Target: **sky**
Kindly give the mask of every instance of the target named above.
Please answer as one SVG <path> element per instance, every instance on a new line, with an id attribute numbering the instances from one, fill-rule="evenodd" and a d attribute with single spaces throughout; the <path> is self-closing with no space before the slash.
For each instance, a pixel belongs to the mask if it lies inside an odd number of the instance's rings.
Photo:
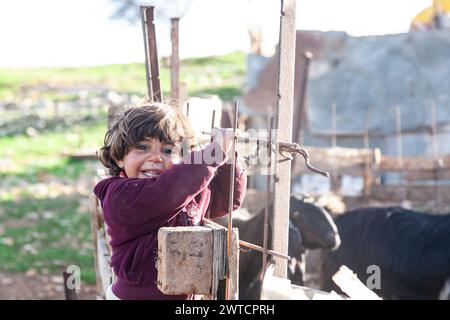
<path id="1" fill-rule="evenodd" d="M 140 21 L 133 25 L 126 21 L 110 19 L 114 9 L 111 0 L 0 0 L 0 67 L 78 66 L 85 65 L 100 65 L 116 63 L 144 62 L 143 36 Z M 172 4 L 176 2 L 191 2 L 188 9 L 180 20 L 180 57 L 206 56 L 231 52 L 236 50 L 249 51 L 248 25 L 260 24 L 265 38 L 265 51 L 270 52 L 278 41 L 280 0 L 152 0 L 156 7 L 168 1 Z M 377 35 L 407 32 L 412 18 L 422 10 L 431 5 L 432 0 L 296 0 L 296 27 L 303 30 L 344 31 L 353 36 Z M 169 24 L 163 21 L 157 20 L 157 42 L 159 56 L 170 56 L 170 33 Z"/>

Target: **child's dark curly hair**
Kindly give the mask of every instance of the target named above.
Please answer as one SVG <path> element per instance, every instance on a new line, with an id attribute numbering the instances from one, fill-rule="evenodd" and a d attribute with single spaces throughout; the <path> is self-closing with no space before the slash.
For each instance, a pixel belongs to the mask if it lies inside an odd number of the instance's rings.
<path id="1" fill-rule="evenodd" d="M 126 108 L 121 115 L 116 116 L 116 121 L 106 133 L 104 140 L 104 146 L 98 151 L 98 158 L 105 167 L 109 169 L 109 174 L 117 177 L 122 169 L 117 165 L 116 161 L 122 160 L 129 150 L 139 142 L 147 138 L 157 138 L 162 142 L 174 144 L 175 145 L 182 144 L 186 147 L 192 148 L 196 143 L 196 138 L 191 124 L 188 118 L 172 106 L 161 103 L 150 102 L 147 98 L 144 98 L 141 103 L 133 107 Z"/>

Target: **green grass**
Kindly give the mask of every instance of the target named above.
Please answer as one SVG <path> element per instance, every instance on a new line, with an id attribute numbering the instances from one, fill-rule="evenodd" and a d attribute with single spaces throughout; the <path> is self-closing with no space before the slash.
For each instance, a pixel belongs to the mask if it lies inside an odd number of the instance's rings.
<path id="1" fill-rule="evenodd" d="M 62 156 L 63 153 L 76 151 L 82 149 L 89 149 L 96 150 L 102 145 L 104 134 L 106 130 L 106 119 L 105 119 L 84 128 L 80 127 L 68 128 L 61 132 L 46 132 L 33 138 L 24 135 L 20 136 L 5 137 L 0 139 L 2 147 L 0 150 L 0 159 L 7 160 L 10 164 L 7 170 L 0 167 L 0 175 L 15 175 L 24 177 L 28 177 L 31 181 L 43 172 L 48 172 L 63 177 L 62 169 L 68 165 L 77 166 L 76 162 L 69 163 L 67 157 Z M 75 178 L 77 177 L 69 174 L 69 178 Z M 74 171 L 79 172 L 79 168 Z"/>
<path id="2" fill-rule="evenodd" d="M 6 228 L 0 239 L 12 239 L 12 242 L 0 241 L 0 269 L 15 272 L 24 272 L 32 268 L 42 272 L 44 268 L 53 273 L 59 272 L 69 265 L 76 265 L 80 267 L 82 279 L 89 283 L 95 283 L 95 272 L 93 262 L 93 251 L 90 236 L 89 213 L 78 210 L 80 203 L 80 197 L 60 197 L 53 199 L 45 199 L 39 200 L 32 197 L 18 201 L 0 201 L 1 206 L 3 209 L 2 216 L 6 216 L 10 219 L 27 219 L 27 225 Z"/>
<path id="3" fill-rule="evenodd" d="M 8 68 L 0 69 L 0 100 L 12 100 L 18 95 L 31 92 L 33 87 L 44 84 L 60 87 L 84 84 L 100 85 L 124 93 L 132 93 L 142 96 L 146 91 L 145 68 L 144 64 L 134 63 L 132 64 L 124 64 L 89 67 L 54 68 L 37 68 L 15 69 Z M 220 96 L 222 92 L 221 88 L 234 87 L 239 93 L 243 86 L 245 71 L 245 53 L 236 52 L 224 56 L 188 59 L 182 60 L 180 70 L 180 81 L 186 83 L 189 93 L 191 94 L 214 89 L 222 100 L 229 99 L 229 95 Z M 160 77 L 164 95 L 167 96 L 170 86 L 170 71 L 168 67 L 160 66 Z M 56 101 L 70 101 L 75 98 L 72 93 L 67 95 L 52 93 L 53 89 L 49 87 L 43 97 Z"/>
<path id="4" fill-rule="evenodd" d="M 80 267 L 82 279 L 90 284 L 95 282 L 89 212 L 86 203 L 89 191 L 80 194 L 74 186 L 82 179 L 89 182 L 94 180 L 97 161 L 75 161 L 63 155 L 63 152 L 75 151 L 81 148 L 98 148 L 101 144 L 106 129 L 105 120 L 79 129 L 67 129 L 61 132 L 47 132 L 32 139 L 26 136 L 17 136 L 1 138 L 0 159 L 8 159 L 12 164 L 6 169 L 0 167 L 0 225 L 7 226 L 0 230 L 0 269 L 8 271 L 23 272 L 32 268 L 41 271 L 45 269 L 58 275 L 63 268 L 73 264 Z M 69 195 L 64 195 L 61 190 L 56 190 L 62 185 L 73 189 Z M 35 250 L 31 253 L 26 249 L 31 247 Z M 52 188 L 52 183 L 59 182 Z M 39 191 L 38 183 L 43 190 Z"/>
<path id="5" fill-rule="evenodd" d="M 90 67 L 42 68 L 10 69 L 0 69 L 0 99 L 5 100 L 15 95 L 19 94 L 21 89 L 25 90 L 30 87 L 45 83 L 51 86 L 70 86 L 80 84 L 98 84 L 116 90 L 126 92 L 145 92 L 145 70 L 141 64 L 125 64 L 123 65 L 110 65 Z"/>

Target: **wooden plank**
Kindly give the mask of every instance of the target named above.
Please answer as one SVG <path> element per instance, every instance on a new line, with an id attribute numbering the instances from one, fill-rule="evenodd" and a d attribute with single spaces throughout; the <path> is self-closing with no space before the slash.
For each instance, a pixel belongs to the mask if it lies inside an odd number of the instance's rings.
<path id="1" fill-rule="evenodd" d="M 96 150 L 90 150 L 92 151 L 84 150 L 86 151 L 68 152 L 63 152 L 62 155 L 76 161 L 93 160 L 98 160 L 96 152 Z"/>
<path id="2" fill-rule="evenodd" d="M 212 281 L 211 291 L 210 298 L 213 300 L 217 300 L 219 284 L 219 281 L 225 279 L 227 275 L 227 264 L 226 245 L 227 233 L 227 229 L 221 225 L 205 217 L 204 222 L 204 226 L 211 228 L 213 233 L 213 242 Z"/>
<path id="3" fill-rule="evenodd" d="M 378 200 L 392 201 L 400 203 L 404 200 L 419 201 L 430 201 L 434 200 L 436 196 L 437 188 L 439 188 L 440 195 L 442 201 L 450 201 L 450 186 L 446 185 L 434 186 L 436 185 L 373 185 L 371 192 L 371 198 Z"/>
<path id="4" fill-rule="evenodd" d="M 265 273 L 261 291 L 261 300 L 344 300 L 345 298 L 333 292 L 327 292 L 302 286 L 293 285 L 290 280 L 274 276 L 273 273 L 273 265 L 270 265 Z"/>
<path id="5" fill-rule="evenodd" d="M 157 102 L 162 102 L 162 94 L 159 75 L 159 65 L 157 49 L 156 34 L 155 26 L 154 21 L 154 12 L 153 7 L 148 7 L 152 9 L 146 11 L 147 36 L 148 37 L 149 51 L 151 78 L 153 94 L 153 100 Z"/>
<path id="6" fill-rule="evenodd" d="M 156 32 L 154 22 L 154 6 L 141 6 L 141 12 L 143 16 L 144 31 L 144 43 L 146 51 L 146 62 L 147 80 L 148 94 L 149 98 L 156 102 L 162 102 L 162 95 L 159 74 L 159 66 L 157 49 L 156 36 Z"/>
<path id="7" fill-rule="evenodd" d="M 307 123 L 307 113 L 305 107 L 306 93 L 310 63 L 313 58 L 313 54 L 311 52 L 305 51 L 302 56 L 303 61 L 302 65 L 302 69 L 300 71 L 300 88 L 295 92 L 297 95 L 296 99 L 297 103 L 295 106 L 293 122 L 293 142 L 300 143 L 300 130 L 305 128 Z M 294 162 L 296 161 L 294 158 Z"/>
<path id="8" fill-rule="evenodd" d="M 147 34 L 146 15 L 145 13 L 148 7 L 142 6 L 140 8 L 143 39 L 145 55 L 146 80 L 147 88 L 147 95 L 151 100 L 153 96 L 153 94 L 151 82 L 151 75 L 150 66 L 148 37 Z M 110 124 L 109 126 L 110 121 L 108 121 L 108 128 L 110 128 Z"/>
<path id="9" fill-rule="evenodd" d="M 276 125 L 276 140 L 291 141 L 292 137 L 293 100 L 294 86 L 295 58 L 296 34 L 295 22 L 296 18 L 296 0 L 281 0 L 281 7 L 279 45 L 278 84 L 277 118 Z M 275 155 L 274 200 L 273 248 L 274 250 L 283 254 L 287 254 L 288 250 L 288 233 L 289 203 L 291 172 L 291 165 L 290 161 L 284 161 L 279 163 L 280 154 L 275 151 Z M 274 257 L 275 263 L 274 275 L 283 278 L 287 278 L 287 261 L 281 258 Z"/>
<path id="10" fill-rule="evenodd" d="M 110 266 L 111 257 L 108 245 L 105 240 L 104 235 L 101 231 L 97 231 L 97 236 L 96 242 L 97 248 L 97 253 L 98 269 L 101 281 L 101 285 L 103 292 L 103 299 L 105 296 L 108 286 L 113 283 L 114 279 L 113 272 Z"/>
<path id="11" fill-rule="evenodd" d="M 171 78 L 171 83 L 170 98 L 179 103 L 180 94 L 179 89 L 179 64 L 180 66 L 179 59 L 179 18 L 171 18 L 171 39 L 172 49 L 170 62 Z"/>
<path id="12" fill-rule="evenodd" d="M 443 180 L 450 179 L 450 168 L 438 168 L 434 170 L 407 171 L 403 174 L 405 175 L 403 176 L 406 181 L 410 181 L 431 180 Z"/>
<path id="13" fill-rule="evenodd" d="M 373 291 L 369 289 L 360 281 L 355 273 L 350 269 L 343 264 L 336 273 L 332 276 L 332 280 L 340 287 L 340 289 L 350 297 L 350 299 L 357 300 L 383 300 L 376 295 Z"/>
<path id="14" fill-rule="evenodd" d="M 231 238 L 231 256 L 228 262 L 228 274 L 229 288 L 228 292 L 227 300 L 238 300 L 239 294 L 239 234 L 237 228 L 233 228 Z"/>
<path id="15" fill-rule="evenodd" d="M 385 156 L 381 156 L 381 160 L 379 166 L 381 171 L 393 171 L 412 170 L 431 170 L 435 168 L 450 168 L 450 155 L 441 156 L 436 160 L 432 157 L 428 156 L 408 157 L 403 157 L 401 162 L 397 157 Z"/>
<path id="16" fill-rule="evenodd" d="M 105 292 L 103 290 L 102 282 L 101 280 L 99 267 L 98 256 L 97 233 L 99 228 L 98 219 L 98 210 L 97 212 L 98 204 L 98 199 L 94 194 L 90 194 L 90 212 L 91 232 L 91 236 L 93 245 L 94 253 L 94 263 L 96 275 L 96 283 L 97 295 L 104 297 Z"/>
<path id="17" fill-rule="evenodd" d="M 159 290 L 165 294 L 175 295 L 186 294 L 194 294 L 209 295 L 213 284 L 213 229 L 202 226 L 194 226 L 182 227 L 163 227 L 158 230 L 157 285 Z"/>
<path id="18" fill-rule="evenodd" d="M 72 274 L 66 271 L 63 271 L 63 279 L 65 296 L 65 300 L 77 300 L 77 294 L 76 289 L 74 286 L 73 288 L 69 287 L 68 282 Z"/>

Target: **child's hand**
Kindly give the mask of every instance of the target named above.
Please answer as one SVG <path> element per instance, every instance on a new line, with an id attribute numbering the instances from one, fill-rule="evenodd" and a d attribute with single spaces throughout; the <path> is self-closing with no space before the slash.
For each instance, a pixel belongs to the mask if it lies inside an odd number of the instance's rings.
<path id="1" fill-rule="evenodd" d="M 215 141 L 221 146 L 223 150 L 227 153 L 231 150 L 232 142 L 234 137 L 233 130 L 232 128 L 213 128 L 212 133 L 213 141 Z M 236 134 L 238 134 L 238 130 L 236 130 Z"/>

